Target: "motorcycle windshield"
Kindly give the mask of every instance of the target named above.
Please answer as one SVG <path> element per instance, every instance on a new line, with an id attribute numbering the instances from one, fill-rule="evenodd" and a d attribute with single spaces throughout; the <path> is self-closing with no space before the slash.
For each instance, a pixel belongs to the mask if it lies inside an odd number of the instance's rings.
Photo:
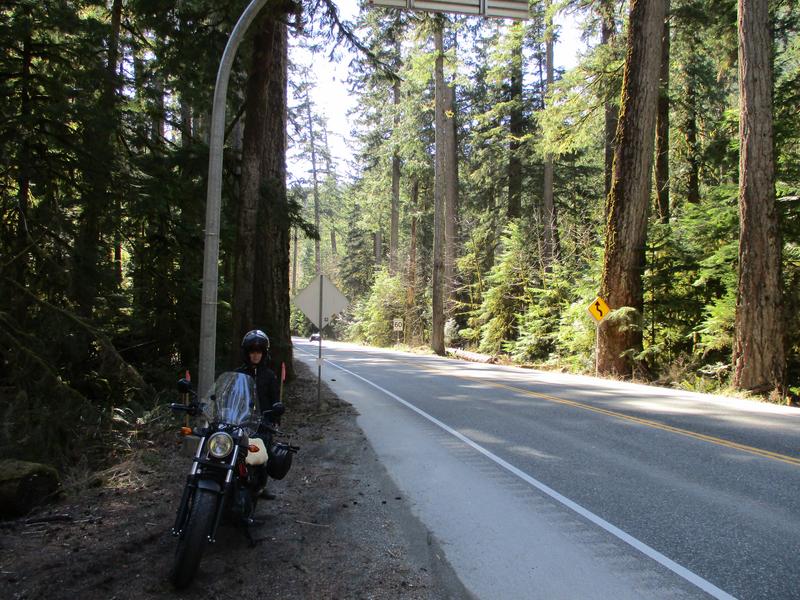
<path id="1" fill-rule="evenodd" d="M 252 431 L 258 427 L 255 385 L 254 378 L 246 374 L 235 372 L 225 372 L 219 376 L 210 390 L 203 403 L 203 414 L 210 423 L 222 423 L 244 427 Z"/>

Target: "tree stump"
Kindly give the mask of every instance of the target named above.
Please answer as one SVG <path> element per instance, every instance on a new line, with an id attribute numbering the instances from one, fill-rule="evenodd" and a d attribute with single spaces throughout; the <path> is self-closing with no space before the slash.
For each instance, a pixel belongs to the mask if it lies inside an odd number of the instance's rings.
<path id="1" fill-rule="evenodd" d="M 0 516 L 18 516 L 26 514 L 33 507 L 52 499 L 58 491 L 60 484 L 57 471 L 48 465 L 12 459 L 0 460 Z"/>

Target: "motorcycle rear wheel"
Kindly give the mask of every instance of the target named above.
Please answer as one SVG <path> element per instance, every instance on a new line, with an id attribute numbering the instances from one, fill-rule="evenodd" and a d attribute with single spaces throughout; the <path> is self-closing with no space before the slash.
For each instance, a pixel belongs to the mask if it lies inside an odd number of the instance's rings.
<path id="1" fill-rule="evenodd" d="M 216 511 L 217 495 L 210 490 L 198 489 L 195 494 L 193 504 L 182 535 L 179 539 L 171 579 L 175 588 L 182 589 L 188 586 L 192 581 L 196 573 L 211 530 L 212 524 Z"/>

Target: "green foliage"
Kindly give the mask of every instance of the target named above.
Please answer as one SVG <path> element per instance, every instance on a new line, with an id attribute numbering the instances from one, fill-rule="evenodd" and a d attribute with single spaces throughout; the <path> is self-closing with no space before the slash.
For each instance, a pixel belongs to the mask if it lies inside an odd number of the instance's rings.
<path id="1" fill-rule="evenodd" d="M 535 277 L 533 268 L 534 256 L 524 234 L 524 226 L 514 221 L 507 226 L 501 239 L 500 252 L 497 261 L 486 277 L 487 286 L 482 303 L 474 316 L 474 324 L 480 331 L 479 352 L 494 354 L 499 353 L 506 343 L 515 340 L 518 334 L 518 326 L 517 315 L 523 313 L 526 305 L 530 303 L 530 289 L 534 287 Z M 474 335 L 468 331 L 461 334 L 468 339 Z"/>
<path id="2" fill-rule="evenodd" d="M 349 337 L 376 346 L 388 346 L 394 343 L 396 335 L 393 331 L 393 319 L 404 316 L 405 288 L 402 279 L 397 276 L 391 276 L 387 269 L 381 269 L 376 274 L 369 296 L 357 303 L 353 313 L 353 320 L 349 329 Z"/>
<path id="3" fill-rule="evenodd" d="M 542 136 L 535 141 L 535 147 L 540 156 L 547 152 L 557 156 L 588 148 L 603 149 L 604 109 L 606 101 L 616 105 L 622 80 L 622 69 L 624 62 L 623 49 L 620 44 L 610 45 L 599 45 L 577 66 L 556 83 L 550 95 L 547 108 L 539 112 L 537 118 L 542 131 Z"/>
<path id="4" fill-rule="evenodd" d="M 519 338 L 507 346 L 514 361 L 525 363 L 535 362 L 552 364 L 569 363 L 572 368 L 584 362 L 593 349 L 593 321 L 586 308 L 593 298 L 590 281 L 583 281 L 581 286 L 576 286 L 575 273 L 559 264 L 552 271 L 545 274 L 541 286 L 528 292 L 531 301 L 524 314 L 519 317 Z"/>
<path id="5" fill-rule="evenodd" d="M 374 257 L 374 245 L 368 233 L 358 225 L 357 217 L 357 210 L 354 206 L 350 211 L 351 217 L 350 224 L 345 242 L 345 252 L 342 262 L 340 274 L 343 285 L 343 291 L 348 298 L 353 299 L 360 298 L 367 294 L 373 281 Z"/>
<path id="6" fill-rule="evenodd" d="M 195 366 L 197 352 L 207 149 L 191 136 L 191 116 L 208 113 L 217 64 L 209 56 L 218 56 L 225 41 L 226 20 L 238 16 L 239 7 L 227 2 L 223 8 L 198 0 L 175 6 L 158 0 L 123 3 L 118 32 L 107 7 L 92 0 L 36 2 L 13 0 L 0 7 L 0 69 L 6 76 L 0 79 L 0 157 L 0 321 L 0 385 L 9 396 L 7 426 L 0 440 L 3 453 L 38 456 L 63 465 L 82 455 L 93 465 L 105 461 L 121 411 L 145 415 L 157 401 L 155 390 L 172 385 L 177 373 Z M 225 261 L 232 234 L 227 213 L 223 214 L 221 259 Z M 222 279 L 219 326 L 225 329 L 227 281 Z M 228 171 L 224 193 L 232 191 Z M 203 51 L 184 52 L 193 45 Z M 193 124 L 200 135 L 199 118 Z"/>

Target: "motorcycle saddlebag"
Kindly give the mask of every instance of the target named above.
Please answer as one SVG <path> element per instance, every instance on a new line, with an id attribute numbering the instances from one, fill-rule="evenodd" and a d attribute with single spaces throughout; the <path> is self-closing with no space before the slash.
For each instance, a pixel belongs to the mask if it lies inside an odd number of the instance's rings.
<path id="1" fill-rule="evenodd" d="M 292 462 L 292 457 L 296 449 L 288 444 L 280 442 L 271 443 L 268 449 L 267 474 L 272 478 L 278 480 L 283 479 L 290 469 Z"/>

